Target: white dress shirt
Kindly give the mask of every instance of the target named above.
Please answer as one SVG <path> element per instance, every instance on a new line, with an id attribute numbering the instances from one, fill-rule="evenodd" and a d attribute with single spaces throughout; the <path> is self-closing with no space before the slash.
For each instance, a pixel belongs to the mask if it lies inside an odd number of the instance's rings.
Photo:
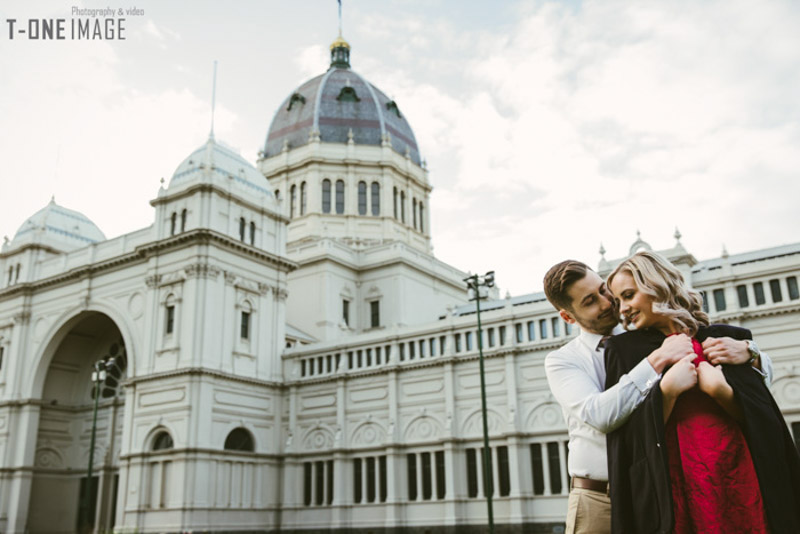
<path id="1" fill-rule="evenodd" d="M 606 443 L 606 434 L 623 425 L 660 376 L 645 358 L 627 374 L 622 376 L 619 383 L 604 391 L 606 376 L 604 361 L 604 350 L 597 347 L 603 336 L 581 330 L 577 337 L 545 358 L 545 369 L 550 389 L 562 408 L 569 434 L 568 473 L 572 476 L 579 476 L 604 481 L 608 479 Z M 619 326 L 614 329 L 614 335 L 624 331 Z"/>

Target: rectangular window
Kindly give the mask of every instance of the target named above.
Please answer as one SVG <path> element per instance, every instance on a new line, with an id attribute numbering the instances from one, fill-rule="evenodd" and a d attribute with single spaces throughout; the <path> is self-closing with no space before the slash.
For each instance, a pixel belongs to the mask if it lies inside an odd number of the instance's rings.
<path id="1" fill-rule="evenodd" d="M 498 330 L 499 344 L 500 346 L 504 346 L 506 343 L 506 327 L 504 326 L 500 326 Z"/>
<path id="2" fill-rule="evenodd" d="M 457 332 L 454 336 L 455 351 L 456 353 L 460 353 L 462 349 L 461 344 L 461 334 Z"/>
<path id="3" fill-rule="evenodd" d="M 472 448 L 466 450 L 468 497 L 477 497 L 478 495 L 477 462 L 477 458 L 476 449 Z"/>
<path id="4" fill-rule="evenodd" d="M 414 502 L 417 498 L 417 477 L 416 454 L 411 453 L 407 455 L 407 470 L 408 492 L 408 499 Z"/>
<path id="5" fill-rule="evenodd" d="M 544 318 L 539 321 L 540 331 L 540 339 L 547 339 L 548 335 L 547 330 L 547 322 Z"/>
<path id="6" fill-rule="evenodd" d="M 530 341 L 534 341 L 535 339 L 535 321 L 528 321 L 527 324 L 528 336 L 528 340 Z"/>
<path id="7" fill-rule="evenodd" d="M 432 475 L 431 454 L 428 452 L 422 452 L 420 456 L 422 472 L 422 496 L 423 500 L 432 500 Z"/>
<path id="8" fill-rule="evenodd" d="M 333 493 L 334 489 L 333 472 L 334 474 L 333 467 L 334 463 L 333 460 L 327 460 L 327 474 L 326 481 L 327 493 L 327 497 L 326 504 L 330 505 L 333 501 Z"/>
<path id="9" fill-rule="evenodd" d="M 366 460 L 367 489 L 367 502 L 371 503 L 375 501 L 376 497 L 376 493 L 375 476 L 376 472 L 375 457 L 367 457 Z"/>
<path id="10" fill-rule="evenodd" d="M 3 364 L 3 359 L 4 355 L 5 347 L 1 346 L 0 346 L 0 370 L 2 370 Z"/>
<path id="11" fill-rule="evenodd" d="M 250 313 L 242 310 L 241 315 L 241 323 L 240 336 L 242 340 L 249 340 L 250 320 Z"/>
<path id="12" fill-rule="evenodd" d="M 782 293 L 780 285 L 780 279 L 774 279 L 769 281 L 772 299 L 774 303 L 782 302 Z"/>
<path id="13" fill-rule="evenodd" d="M 380 302 L 377 300 L 370 302 L 370 325 L 373 329 L 380 326 Z"/>
<path id="14" fill-rule="evenodd" d="M 429 341 L 429 347 L 430 351 L 429 353 L 431 357 L 436 356 L 436 338 L 430 338 Z"/>
<path id="15" fill-rule="evenodd" d="M 557 442 L 549 442 L 547 445 L 551 490 L 553 494 L 559 494 L 562 490 L 562 486 L 559 447 Z"/>
<path id="16" fill-rule="evenodd" d="M 440 336 L 439 341 L 439 354 L 444 355 L 446 351 L 446 341 L 447 337 L 445 336 Z"/>
<path id="17" fill-rule="evenodd" d="M 488 346 L 490 347 L 494 347 L 495 343 L 495 332 L 494 328 L 489 328 L 488 331 Z"/>
<path id="18" fill-rule="evenodd" d="M 787 283 L 788 291 L 790 300 L 796 300 L 800 297 L 800 293 L 798 290 L 798 284 L 796 276 L 791 276 L 786 279 Z"/>
<path id="19" fill-rule="evenodd" d="M 554 337 L 558 337 L 560 334 L 560 324 L 561 320 L 560 317 L 556 317 L 551 319 L 552 332 L 553 336 Z"/>
<path id="20" fill-rule="evenodd" d="M 353 491 L 354 489 L 353 498 L 355 503 L 362 503 L 362 460 L 359 458 L 355 458 L 353 461 Z"/>
<path id="21" fill-rule="evenodd" d="M 564 322 L 565 332 L 566 335 L 570 335 L 572 332 L 572 326 L 570 323 Z"/>
<path id="22" fill-rule="evenodd" d="M 415 359 L 415 344 L 413 341 L 409 341 L 411 342 L 408 342 L 409 352 L 409 359 L 411 360 Z"/>
<path id="23" fill-rule="evenodd" d="M 322 505 L 324 501 L 324 491 L 325 487 L 324 478 L 324 467 L 325 463 L 322 461 L 315 461 L 316 481 L 316 487 L 315 504 Z"/>
<path id="24" fill-rule="evenodd" d="M 169 334 L 173 333 L 174 329 L 174 323 L 175 309 L 174 305 L 170 305 L 166 307 L 165 334 Z"/>
<path id="25" fill-rule="evenodd" d="M 386 502 L 388 494 L 387 473 L 387 460 L 385 455 L 379 457 L 379 474 L 380 484 L 379 482 L 380 500 L 382 502 Z"/>
<path id="26" fill-rule="evenodd" d="M 530 448 L 532 472 L 534 491 L 534 495 L 544 495 L 544 480 L 543 473 L 542 450 L 541 444 L 537 443 L 530 444 Z"/>
<path id="27" fill-rule="evenodd" d="M 444 451 L 436 451 L 435 455 L 436 469 L 436 477 L 437 499 L 444 499 L 446 495 L 445 459 L 445 455 Z"/>
<path id="28" fill-rule="evenodd" d="M 508 446 L 500 446 L 496 448 L 497 464 L 499 483 L 499 496 L 508 496 L 510 493 L 510 476 L 508 452 Z"/>
<path id="29" fill-rule="evenodd" d="M 763 282 L 755 282 L 753 285 L 754 292 L 756 305 L 762 305 L 766 303 Z"/>
<path id="30" fill-rule="evenodd" d="M 472 332 L 466 332 L 465 334 L 465 338 L 466 350 L 471 352 L 472 348 Z"/>
<path id="31" fill-rule="evenodd" d="M 515 323 L 515 335 L 516 343 L 522 343 L 523 341 L 523 325 L 520 323 Z"/>
<path id="32" fill-rule="evenodd" d="M 420 358 L 424 358 L 426 353 L 425 348 L 425 340 L 419 340 L 419 356 Z"/>
<path id="33" fill-rule="evenodd" d="M 485 448 L 480 448 L 479 451 L 480 456 L 479 461 L 481 465 L 481 471 L 483 478 L 483 483 L 484 495 L 490 495 L 494 496 L 495 490 L 493 482 L 493 471 L 491 461 L 491 446 L 488 451 L 489 459 L 488 467 L 484 456 L 485 452 Z M 488 474 L 487 471 L 487 466 L 488 468 Z"/>
<path id="34" fill-rule="evenodd" d="M 713 296 L 715 304 L 715 308 L 717 312 L 721 312 L 726 310 L 726 303 L 724 289 L 713 289 Z"/>
<path id="35" fill-rule="evenodd" d="M 312 503 L 312 462 L 304 462 L 303 466 L 304 470 L 304 504 L 309 507 Z"/>
<path id="36" fill-rule="evenodd" d="M 739 307 L 741 308 L 745 308 L 749 306 L 749 300 L 747 292 L 747 288 L 746 285 L 738 285 L 736 288 L 737 292 Z"/>
<path id="37" fill-rule="evenodd" d="M 700 295 L 702 300 L 702 308 L 704 312 L 709 313 L 708 299 L 707 292 L 705 291 L 700 291 Z"/>
<path id="38" fill-rule="evenodd" d="M 342 303 L 342 317 L 343 321 L 346 326 L 350 326 L 350 301 L 343 298 Z"/>

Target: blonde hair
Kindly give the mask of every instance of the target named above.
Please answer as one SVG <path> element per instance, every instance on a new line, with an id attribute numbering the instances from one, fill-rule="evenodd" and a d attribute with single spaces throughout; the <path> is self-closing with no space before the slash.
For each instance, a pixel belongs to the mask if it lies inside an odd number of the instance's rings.
<path id="1" fill-rule="evenodd" d="M 654 297 L 653 312 L 666 316 L 688 335 L 694 335 L 700 326 L 707 326 L 709 322 L 708 316 L 702 309 L 702 296 L 697 292 L 688 288 L 681 273 L 667 260 L 659 255 L 649 251 L 640 251 L 619 264 L 608 277 L 607 282 L 609 286 L 616 275 L 622 272 L 628 272 L 633 277 L 639 291 Z M 627 319 L 623 324 L 627 328 Z"/>

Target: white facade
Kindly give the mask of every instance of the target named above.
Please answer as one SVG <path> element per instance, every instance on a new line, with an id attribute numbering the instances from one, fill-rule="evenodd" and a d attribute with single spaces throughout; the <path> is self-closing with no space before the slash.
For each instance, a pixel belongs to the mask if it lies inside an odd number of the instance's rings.
<path id="1" fill-rule="evenodd" d="M 257 169 L 212 138 L 179 165 L 169 185 L 157 193 L 153 226 L 109 240 L 86 218 L 53 203 L 30 219 L 0 255 L 0 532 L 72 532 L 78 529 L 82 479 L 85 485 L 92 427 L 92 364 L 113 356 L 121 373 L 119 387 L 98 402 L 94 467 L 98 485 L 96 506 L 91 509 L 95 529 L 122 532 L 391 530 L 412 527 L 425 531 L 482 531 L 487 519 L 480 454 L 482 430 L 476 318 L 462 281 L 467 274 L 432 257 L 428 219 L 430 185 L 415 144 L 401 151 L 388 133 L 390 120 L 381 117 L 379 142 L 370 145 L 368 131 L 349 134 L 345 142 L 333 142 L 313 130 L 306 143 L 265 154 Z M 495 522 L 516 528 L 536 523 L 541 532 L 557 532 L 566 512 L 566 428 L 544 377 L 543 357 L 575 335 L 540 294 L 484 300 L 482 317 L 493 469 Z M 699 262 L 679 244 L 663 252 L 679 264 L 694 286 L 706 293 L 712 319 L 750 328 L 775 363 L 774 393 L 789 422 L 800 425 L 800 294 L 800 243 Z M 367 103 L 365 84 L 338 72 L 343 87 L 355 87 Z M 294 92 L 287 102 L 313 102 L 312 96 Z M 343 183 L 341 212 L 336 210 L 336 181 Z M 602 259 L 598 271 L 607 272 L 614 263 Z M 360 181 L 367 185 L 366 200 L 359 192 Z M 373 211 L 372 183 L 379 193 Z M 639 239 L 632 249 L 650 246 Z"/>

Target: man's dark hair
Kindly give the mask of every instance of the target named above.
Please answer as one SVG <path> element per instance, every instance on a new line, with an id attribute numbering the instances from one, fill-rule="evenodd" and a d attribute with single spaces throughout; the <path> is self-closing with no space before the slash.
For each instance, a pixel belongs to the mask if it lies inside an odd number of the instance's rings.
<path id="1" fill-rule="evenodd" d="M 587 272 L 592 270 L 587 265 L 581 262 L 573 260 L 566 260 L 551 267 L 546 274 L 543 281 L 545 294 L 548 300 L 556 309 L 561 310 L 561 309 L 572 310 L 572 302 L 567 292 L 574 283 L 585 277 Z"/>

